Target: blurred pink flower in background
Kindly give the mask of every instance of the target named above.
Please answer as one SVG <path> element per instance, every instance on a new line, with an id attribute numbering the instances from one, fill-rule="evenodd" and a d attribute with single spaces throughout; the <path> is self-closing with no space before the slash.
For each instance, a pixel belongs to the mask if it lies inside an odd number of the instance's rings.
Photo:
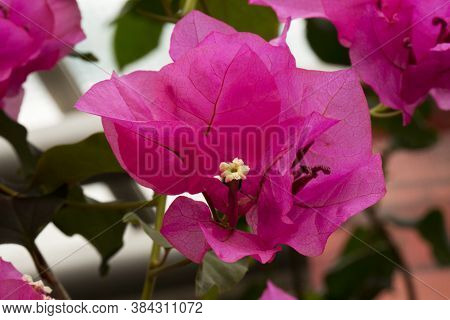
<path id="1" fill-rule="evenodd" d="M 326 17 L 336 26 L 342 44 L 350 49 L 350 56 L 353 66 L 363 81 L 371 86 L 379 96 L 382 103 L 392 108 L 403 111 L 405 124 L 409 122 L 416 107 L 430 94 L 434 97 L 439 107 L 445 110 L 450 110 L 450 3 L 446 0 L 419 1 L 415 0 L 324 0 L 311 2 L 280 0 L 260 0 L 251 2 L 269 5 L 274 8 L 281 18 L 294 17 Z M 318 11 L 321 1 L 323 12 Z"/>
<path id="2" fill-rule="evenodd" d="M 51 292 L 51 289 L 47 287 L 41 281 L 33 282 L 30 276 L 23 275 L 18 271 L 15 268 L 11 263 L 7 262 L 0 258 L 0 300 L 45 300 L 52 299 L 48 296 Z"/>
<path id="3" fill-rule="evenodd" d="M 72 51 L 73 46 L 86 37 L 80 27 L 81 16 L 75 0 L 1 0 L 0 5 L 0 52 L 0 107 L 12 118 L 16 119 L 18 115 L 23 96 L 22 85 L 31 72 L 51 69 L 63 57 Z"/>
<path id="4" fill-rule="evenodd" d="M 283 290 L 276 286 L 270 281 L 267 282 L 267 287 L 260 298 L 260 300 L 297 300 L 296 298 L 285 292 Z"/>

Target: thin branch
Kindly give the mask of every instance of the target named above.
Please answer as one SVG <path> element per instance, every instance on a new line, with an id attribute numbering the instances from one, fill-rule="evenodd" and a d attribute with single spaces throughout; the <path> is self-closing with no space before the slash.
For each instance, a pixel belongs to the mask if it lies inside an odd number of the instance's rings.
<path id="1" fill-rule="evenodd" d="M 160 275 L 162 273 L 181 267 L 188 265 L 192 263 L 193 262 L 187 259 L 184 259 L 180 261 L 170 265 L 164 266 L 154 269 L 151 271 L 151 275 L 155 277 L 156 276 Z"/>
<path id="2" fill-rule="evenodd" d="M 35 244 L 33 242 L 30 252 L 34 263 L 38 271 L 40 277 L 45 280 L 53 291 L 52 294 L 57 300 L 70 300 L 70 297 L 67 292 L 63 286 L 58 280 L 51 269 L 48 265 L 45 259 Z"/>
<path id="3" fill-rule="evenodd" d="M 162 264 L 160 259 L 160 255 L 161 247 L 155 241 L 153 243 L 151 251 L 149 264 L 143 289 L 141 297 L 142 300 L 150 300 L 152 297 L 156 281 L 156 276 L 153 271 L 158 268 Z M 158 232 L 161 228 L 165 211 L 166 203 L 167 196 L 163 195 L 158 195 L 153 198 L 158 200 L 158 204 L 156 210 L 156 215 L 155 228 Z"/>
<path id="4" fill-rule="evenodd" d="M 71 201 L 66 201 L 65 204 L 66 205 L 78 208 L 93 209 L 93 208 L 100 209 L 129 209 L 133 211 L 137 211 L 145 207 L 152 207 L 157 204 L 157 200 L 150 200 L 152 201 L 147 201 L 125 202 L 117 202 L 95 203 L 90 203 Z"/>
<path id="5" fill-rule="evenodd" d="M 387 118 L 394 117 L 401 114 L 403 112 L 400 110 L 393 110 L 386 106 L 381 103 L 374 107 L 375 108 L 370 109 L 370 115 L 375 118 Z"/>
<path id="6" fill-rule="evenodd" d="M 0 183 L 0 191 L 10 196 L 15 197 L 17 197 L 21 194 L 17 192 L 9 187 L 5 185 Z"/>
<path id="7" fill-rule="evenodd" d="M 375 118 L 389 118 L 397 116 L 402 114 L 402 112 L 401 110 L 397 110 L 395 111 L 383 113 L 372 113 L 371 111 L 371 116 Z"/>
<path id="8" fill-rule="evenodd" d="M 167 260 L 168 257 L 170 253 L 172 248 L 164 248 L 164 251 L 163 256 L 159 262 L 155 267 L 159 267 L 163 265 L 164 265 L 164 264 Z"/>

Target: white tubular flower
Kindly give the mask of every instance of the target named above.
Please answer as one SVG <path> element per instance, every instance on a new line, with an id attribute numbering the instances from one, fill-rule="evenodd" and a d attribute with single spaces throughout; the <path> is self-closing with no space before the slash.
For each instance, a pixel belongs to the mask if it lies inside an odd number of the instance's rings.
<path id="1" fill-rule="evenodd" d="M 244 162 L 242 159 L 236 158 L 231 162 L 222 162 L 219 167 L 220 169 L 221 174 L 220 175 L 223 180 L 227 183 L 228 183 L 234 180 L 245 180 L 248 173 L 250 169 Z"/>

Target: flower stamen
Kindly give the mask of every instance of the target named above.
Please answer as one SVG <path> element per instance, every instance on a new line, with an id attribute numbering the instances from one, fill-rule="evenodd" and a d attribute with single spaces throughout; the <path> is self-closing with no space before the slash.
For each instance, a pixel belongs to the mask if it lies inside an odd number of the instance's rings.
<path id="1" fill-rule="evenodd" d="M 220 176 L 225 183 L 228 183 L 234 180 L 245 180 L 250 169 L 247 165 L 245 165 L 244 161 L 238 158 L 236 158 L 231 162 L 222 162 L 219 167 L 221 173 Z"/>
<path id="2" fill-rule="evenodd" d="M 437 39 L 437 43 L 446 43 L 450 42 L 450 33 L 448 29 L 448 22 L 444 19 L 439 17 L 435 17 L 432 21 L 432 23 L 435 27 L 436 26 L 440 27 L 440 32 Z"/>

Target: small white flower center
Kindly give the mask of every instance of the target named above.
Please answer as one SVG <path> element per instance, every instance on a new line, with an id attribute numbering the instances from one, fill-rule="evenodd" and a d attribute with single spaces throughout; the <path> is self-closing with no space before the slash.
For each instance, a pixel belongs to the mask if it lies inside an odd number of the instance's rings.
<path id="1" fill-rule="evenodd" d="M 219 167 L 221 172 L 220 176 L 226 183 L 230 182 L 234 180 L 245 180 L 248 173 L 250 169 L 247 165 L 245 165 L 244 161 L 238 158 L 236 158 L 231 162 L 222 162 Z"/>
<path id="2" fill-rule="evenodd" d="M 26 282 L 30 285 L 36 290 L 44 294 L 51 294 L 52 290 L 50 287 L 44 285 L 44 284 L 41 280 L 34 282 L 32 277 L 28 275 L 23 275 L 22 278 L 22 280 Z"/>

